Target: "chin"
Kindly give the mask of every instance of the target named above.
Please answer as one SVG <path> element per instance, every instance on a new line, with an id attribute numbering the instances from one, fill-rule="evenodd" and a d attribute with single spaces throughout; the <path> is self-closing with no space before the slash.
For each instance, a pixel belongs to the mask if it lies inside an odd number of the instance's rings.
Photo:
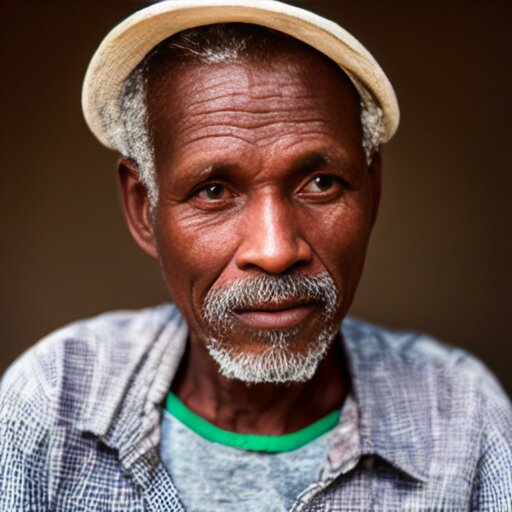
<path id="1" fill-rule="evenodd" d="M 300 334 L 297 330 L 285 331 L 266 331 L 255 336 L 250 345 L 257 343 L 258 350 L 245 350 L 236 344 L 217 338 L 210 338 L 205 345 L 210 355 L 218 365 L 219 371 L 223 376 L 250 384 L 269 383 L 278 384 L 306 382 L 312 379 L 316 372 L 320 363 L 326 356 L 339 328 L 333 325 L 328 328 L 326 327 L 306 343 L 299 343 Z"/>

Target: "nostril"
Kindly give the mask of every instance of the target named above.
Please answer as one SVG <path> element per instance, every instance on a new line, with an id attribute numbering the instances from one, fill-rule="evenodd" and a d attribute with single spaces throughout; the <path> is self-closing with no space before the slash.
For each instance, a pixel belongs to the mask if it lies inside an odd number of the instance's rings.
<path id="1" fill-rule="evenodd" d="M 273 246 L 259 246 L 246 241 L 240 248 L 236 257 L 236 263 L 239 268 L 243 270 L 249 270 L 254 269 L 271 274 L 279 274 L 289 272 L 301 267 L 310 263 L 312 252 L 306 242 L 302 240 L 289 240 Z"/>

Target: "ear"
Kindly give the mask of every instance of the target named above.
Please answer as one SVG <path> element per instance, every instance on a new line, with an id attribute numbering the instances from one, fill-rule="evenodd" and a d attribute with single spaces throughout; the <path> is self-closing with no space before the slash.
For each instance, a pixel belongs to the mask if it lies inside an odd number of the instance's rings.
<path id="1" fill-rule="evenodd" d="M 379 208 L 381 192 L 382 163 L 381 154 L 380 152 L 376 152 L 372 157 L 372 160 L 369 165 L 369 171 L 372 188 L 372 217 L 371 222 L 372 228 L 375 223 L 377 216 Z"/>
<path id="2" fill-rule="evenodd" d="M 158 254 L 155 239 L 149 199 L 145 186 L 139 181 L 139 172 L 136 163 L 127 158 L 123 157 L 118 162 L 117 167 L 120 185 L 120 195 L 126 221 L 130 232 L 132 236 L 141 249 L 149 255 L 156 259 L 158 258 Z"/>

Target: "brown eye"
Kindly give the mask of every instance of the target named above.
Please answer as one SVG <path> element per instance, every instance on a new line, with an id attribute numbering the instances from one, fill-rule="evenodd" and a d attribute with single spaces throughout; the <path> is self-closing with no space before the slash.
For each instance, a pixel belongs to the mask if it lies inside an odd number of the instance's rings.
<path id="1" fill-rule="evenodd" d="M 205 186 L 200 190 L 199 189 L 198 195 L 205 199 L 212 200 L 218 200 L 223 198 L 226 192 L 225 186 L 218 184 L 209 184 Z"/>
<path id="2" fill-rule="evenodd" d="M 315 185 L 319 190 L 324 191 L 330 189 L 334 184 L 334 180 L 331 176 L 327 176 L 323 175 L 325 176 L 317 176 L 313 181 Z"/>
<path id="3" fill-rule="evenodd" d="M 319 175 L 312 179 L 304 188 L 305 192 L 317 192 L 319 193 L 328 191 L 334 187 L 338 183 L 336 179 L 332 176 L 328 175 Z"/>

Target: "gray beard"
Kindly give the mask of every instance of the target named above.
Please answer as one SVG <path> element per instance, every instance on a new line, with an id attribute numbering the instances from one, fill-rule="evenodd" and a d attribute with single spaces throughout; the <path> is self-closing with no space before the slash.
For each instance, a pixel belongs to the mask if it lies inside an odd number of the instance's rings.
<path id="1" fill-rule="evenodd" d="M 203 306 L 203 318 L 212 334 L 206 341 L 206 347 L 210 355 L 218 364 L 220 373 L 228 378 L 240 380 L 247 383 L 273 383 L 304 382 L 310 380 L 316 372 L 319 364 L 326 355 L 339 327 L 334 321 L 338 297 L 335 283 L 327 272 L 316 276 L 309 276 L 301 274 L 293 274 L 282 276 L 262 275 L 252 278 L 235 281 L 226 286 L 211 289 L 205 298 Z M 276 304 L 284 300 L 315 301 L 322 309 L 322 326 L 313 339 L 307 340 L 307 351 L 303 353 L 294 352 L 293 343 L 300 334 L 300 328 L 272 330 L 268 329 L 254 330 L 253 337 L 267 345 L 261 353 L 254 354 L 238 352 L 236 347 L 226 341 L 233 330 L 235 311 L 270 304 Z"/>

